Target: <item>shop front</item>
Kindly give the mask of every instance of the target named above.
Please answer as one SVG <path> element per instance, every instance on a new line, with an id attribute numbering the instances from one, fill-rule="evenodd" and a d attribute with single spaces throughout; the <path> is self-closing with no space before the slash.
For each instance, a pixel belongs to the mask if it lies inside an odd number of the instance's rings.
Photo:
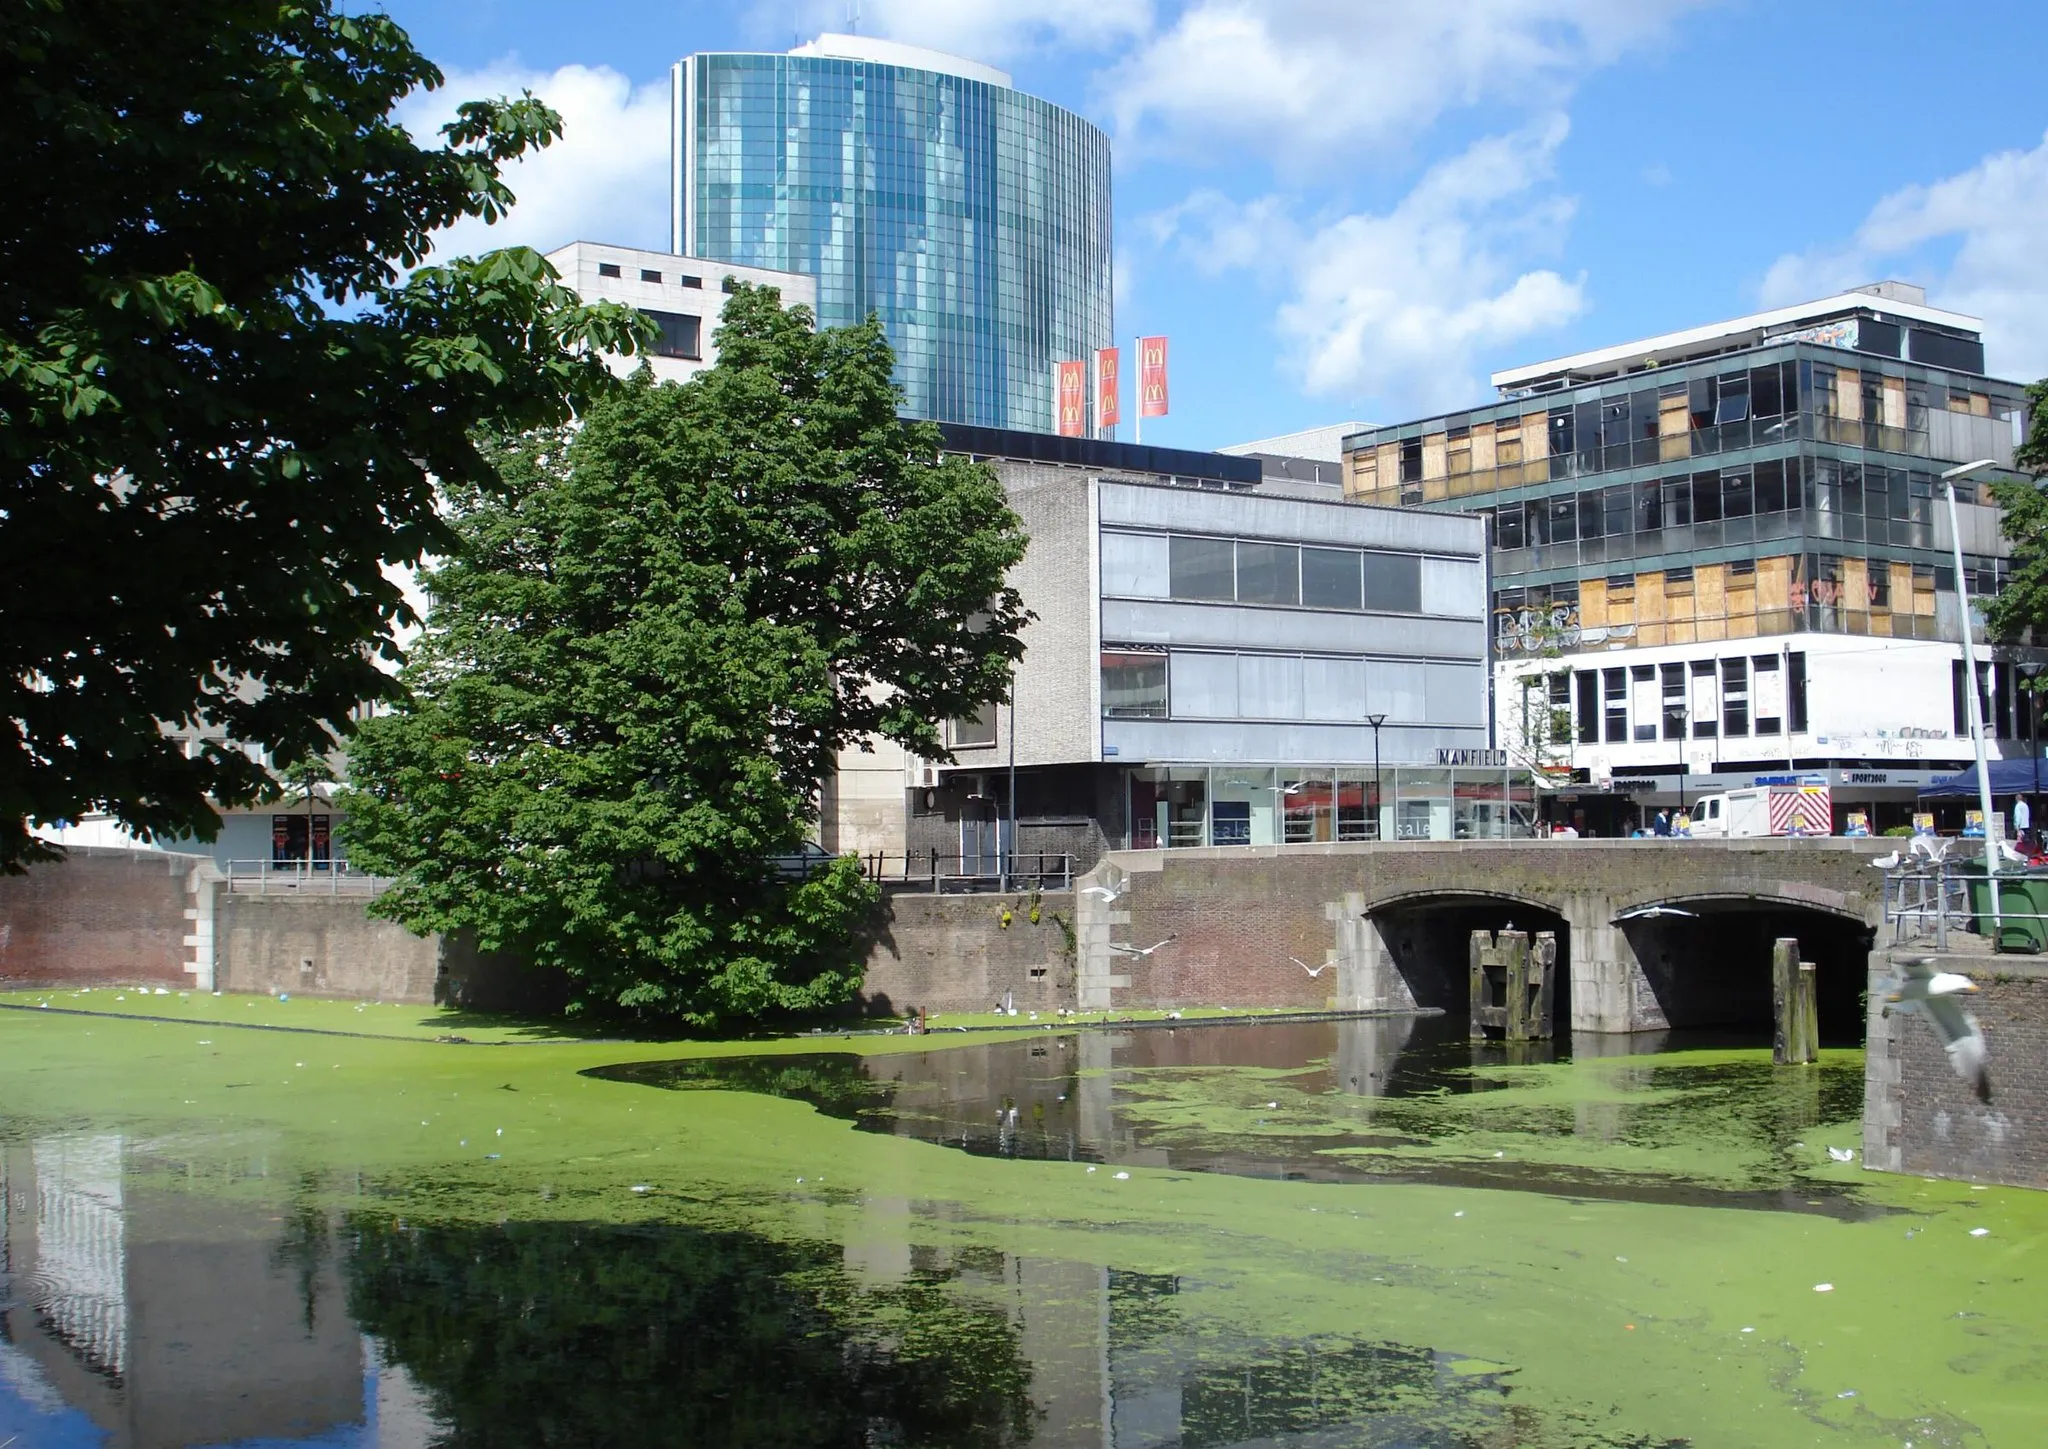
<path id="1" fill-rule="evenodd" d="M 1266 845 L 1385 840 L 1441 840 L 1507 838 L 1535 834 L 1535 788 L 1529 773 L 1498 765 L 1448 767 L 1324 765 L 1203 765 L 1153 764 L 1127 770 L 1128 829 L 1122 848 L 1147 849 L 1216 845 Z"/>

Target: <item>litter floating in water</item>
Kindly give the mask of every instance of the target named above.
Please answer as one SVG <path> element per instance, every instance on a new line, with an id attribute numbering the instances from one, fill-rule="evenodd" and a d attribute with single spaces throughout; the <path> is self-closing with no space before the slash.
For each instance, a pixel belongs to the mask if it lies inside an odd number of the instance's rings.
<path id="1" fill-rule="evenodd" d="M 1839 1399 L 1849 1399 L 1857 1396 L 1857 1391 L 1852 1389 L 1839 1392 L 1836 1397 Z"/>
<path id="2" fill-rule="evenodd" d="M 497 1153 L 491 1153 L 489 1154 L 485 1154 L 485 1160 L 498 1160 L 501 1158 L 501 1154 Z"/>
<path id="3" fill-rule="evenodd" d="M 1816 1284 L 1813 1291 L 1819 1293 L 1832 1292 L 1834 1287 L 1831 1283 Z"/>
<path id="4" fill-rule="evenodd" d="M 1087 1173 L 1093 1173 L 1097 1171 L 1097 1166 L 1091 1165 L 1086 1168 Z"/>
<path id="5" fill-rule="evenodd" d="M 646 1184 L 635 1184 L 629 1190 L 637 1194 L 645 1194 L 651 1190 L 650 1186 Z"/>
<path id="6" fill-rule="evenodd" d="M 1119 1171 L 1113 1175 L 1117 1180 L 1127 1180 L 1131 1174 L 1125 1171 Z"/>
<path id="7" fill-rule="evenodd" d="M 1266 1105 L 1269 1110 L 1273 1109 L 1277 1109 L 1278 1104 L 1277 1101 L 1269 1101 Z"/>
<path id="8" fill-rule="evenodd" d="M 1624 1256 L 1617 1255 L 1615 1262 L 1626 1264 L 1629 1260 Z"/>
<path id="9" fill-rule="evenodd" d="M 1838 1149 L 1831 1146 L 1828 1150 L 1829 1156 L 1832 1160 L 1845 1163 L 1853 1161 L 1856 1155 L 1854 1149 Z"/>
<path id="10" fill-rule="evenodd" d="M 1743 1334 L 1752 1334 L 1755 1330 L 1753 1326 L 1745 1326 L 1739 1331 Z"/>
<path id="11" fill-rule="evenodd" d="M 1970 1230 L 1970 1236 L 1975 1237 L 1981 1237 L 1989 1234 L 1989 1229 L 1981 1226 Z"/>

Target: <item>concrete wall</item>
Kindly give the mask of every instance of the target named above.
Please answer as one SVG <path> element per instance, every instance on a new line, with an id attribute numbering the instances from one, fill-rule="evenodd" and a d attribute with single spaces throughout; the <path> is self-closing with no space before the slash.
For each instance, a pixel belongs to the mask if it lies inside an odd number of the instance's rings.
<path id="1" fill-rule="evenodd" d="M 2036 958 L 1982 954 L 1939 956 L 1937 969 L 1969 975 L 1981 989 L 1965 1006 L 1981 1022 L 1989 1047 L 1990 1103 L 1982 1103 L 1949 1066 L 1938 1035 L 1918 1013 L 1883 1014 L 1882 995 L 1892 970 L 1884 950 L 1870 955 L 1864 1129 L 1866 1166 L 1881 1170 L 2048 1189 L 2048 964 Z"/>
<path id="2" fill-rule="evenodd" d="M 199 975 L 201 949 L 210 960 L 213 867 L 205 858 L 140 850 L 74 849 L 65 862 L 33 866 L 20 876 L 0 876 L 0 983 L 10 987 L 143 984 L 185 988 L 210 984 Z"/>
<path id="3" fill-rule="evenodd" d="M 859 1008 L 866 1013 L 983 1012 L 993 1009 L 1008 991 L 1019 1014 L 1035 1010 L 1044 1013 L 1075 1004 L 1074 969 L 1064 922 L 1071 924 L 1075 908 L 1072 893 L 1047 893 L 1038 899 L 1040 918 L 1035 925 L 1029 919 L 1032 898 L 1027 895 L 935 895 L 893 890 L 886 894 Z M 1000 921 L 1005 909 L 1011 914 L 1007 928 Z"/>
<path id="4" fill-rule="evenodd" d="M 227 991 L 274 994 L 281 991 L 306 995 L 423 1003 L 433 1002 L 442 951 L 440 937 L 418 937 L 398 924 L 368 916 L 365 897 L 223 893 L 216 906 L 217 987 Z"/>

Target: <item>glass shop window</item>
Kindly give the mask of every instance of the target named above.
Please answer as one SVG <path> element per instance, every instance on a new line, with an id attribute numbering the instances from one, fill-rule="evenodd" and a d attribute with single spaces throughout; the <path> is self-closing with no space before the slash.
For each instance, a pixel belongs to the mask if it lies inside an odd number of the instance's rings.
<path id="1" fill-rule="evenodd" d="M 1725 375 L 1719 379 L 1713 420 L 1719 425 L 1747 421 L 1750 415 L 1749 375 L 1745 372 Z"/>
<path id="2" fill-rule="evenodd" d="M 1363 555 L 1363 603 L 1366 610 L 1408 613 L 1420 613 L 1420 556 L 1368 552 Z"/>
<path id="3" fill-rule="evenodd" d="M 1725 469 L 1721 476 L 1721 502 L 1723 515 L 1728 518 L 1749 517 L 1755 510 L 1752 478 L 1749 468 Z"/>

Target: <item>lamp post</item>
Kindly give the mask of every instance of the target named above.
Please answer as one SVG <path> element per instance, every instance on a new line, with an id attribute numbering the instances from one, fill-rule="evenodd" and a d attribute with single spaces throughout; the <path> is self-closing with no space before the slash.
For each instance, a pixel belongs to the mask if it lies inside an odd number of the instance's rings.
<path id="1" fill-rule="evenodd" d="M 1381 840 L 1380 812 L 1382 808 L 1383 792 L 1381 776 L 1380 731 L 1387 717 L 1386 713 L 1374 713 L 1364 716 L 1373 731 L 1374 765 L 1374 797 L 1372 805 L 1373 840 Z"/>
<path id="2" fill-rule="evenodd" d="M 1980 804 L 1985 835 L 1984 852 L 1987 877 L 1994 877 L 1998 871 L 1997 846 L 1993 836 L 1993 815 L 1986 746 L 1968 598 L 1968 588 L 1961 545 L 1955 485 L 1961 479 L 1998 464 L 1995 459 L 1980 459 L 1944 471 L 1940 476 L 1945 487 L 1958 599 L 1958 608 L 1967 678 L 1965 694 L 1968 722 L 1974 744 Z M 1986 885 L 1991 899 L 1995 941 L 2002 924 L 1999 893 L 1994 881 Z"/>

